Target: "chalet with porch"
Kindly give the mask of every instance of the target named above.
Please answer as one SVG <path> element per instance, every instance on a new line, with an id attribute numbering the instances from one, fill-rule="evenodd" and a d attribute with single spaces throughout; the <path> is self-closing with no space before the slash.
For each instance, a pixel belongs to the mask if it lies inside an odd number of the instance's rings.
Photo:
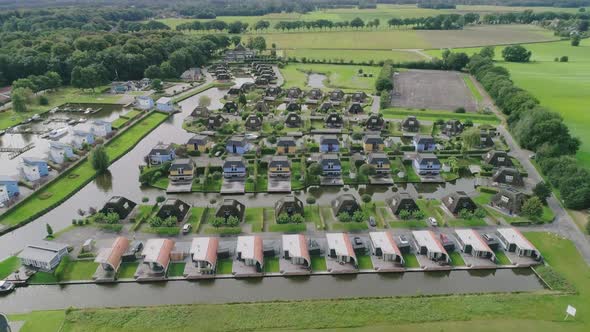
<path id="1" fill-rule="evenodd" d="M 334 199 L 331 203 L 331 206 L 334 216 L 337 216 L 342 213 L 346 213 L 351 215 L 355 212 L 360 210 L 360 206 L 357 201 L 355 197 L 351 194 L 342 194 Z"/>
<path id="2" fill-rule="evenodd" d="M 302 201 L 296 197 L 292 195 L 288 195 L 278 200 L 275 204 L 275 216 L 277 217 L 282 214 L 286 214 L 290 216 L 297 214 L 304 216 L 304 206 Z"/>
<path id="3" fill-rule="evenodd" d="M 323 113 L 325 113 L 329 111 L 333 108 L 333 104 L 330 102 L 325 102 L 321 104 L 318 110 Z"/>
<path id="4" fill-rule="evenodd" d="M 527 196 L 522 192 L 516 189 L 508 187 L 502 189 L 497 193 L 493 196 L 490 205 L 504 212 L 509 215 L 519 214 L 523 205 L 527 198 Z"/>
<path id="5" fill-rule="evenodd" d="M 301 107 L 299 103 L 295 102 L 289 102 L 286 107 L 287 112 L 296 112 L 301 111 Z"/>
<path id="6" fill-rule="evenodd" d="M 354 102 L 349 105 L 347 109 L 347 112 L 351 114 L 358 114 L 363 113 L 363 108 L 361 104 L 359 103 Z"/>
<path id="7" fill-rule="evenodd" d="M 263 101 L 259 101 L 255 104 L 254 108 L 254 112 L 258 113 L 267 114 L 271 111 L 270 110 L 269 107 L 267 103 Z"/>
<path id="8" fill-rule="evenodd" d="M 289 178 L 291 175 L 291 163 L 289 159 L 286 155 L 278 155 L 272 157 L 268 165 L 268 176 L 275 178 Z"/>
<path id="9" fill-rule="evenodd" d="M 294 128 L 300 127 L 302 124 L 302 120 L 301 116 L 294 112 L 289 112 L 291 113 L 288 113 L 285 120 L 285 124 L 287 127 Z"/>
<path id="10" fill-rule="evenodd" d="M 102 213 L 116 213 L 119 217 L 120 220 L 124 220 L 129 216 L 136 206 L 136 203 L 122 196 L 113 196 L 107 201 L 100 211 Z"/>
<path id="11" fill-rule="evenodd" d="M 402 121 L 401 126 L 402 130 L 408 132 L 419 132 L 420 128 L 420 123 L 417 119 L 416 116 L 408 116 L 407 118 Z"/>
<path id="12" fill-rule="evenodd" d="M 390 161 L 388 157 L 385 153 L 371 152 L 368 156 L 367 163 L 375 168 L 376 174 L 378 176 L 386 176 L 391 174 L 391 170 Z"/>
<path id="13" fill-rule="evenodd" d="M 250 115 L 246 118 L 245 123 L 245 127 L 247 130 L 254 131 L 260 130 L 262 127 L 262 119 L 260 118 L 256 115 Z"/>
<path id="14" fill-rule="evenodd" d="M 464 129 L 464 125 L 458 120 L 454 119 L 453 120 L 449 120 L 443 125 L 442 129 L 442 133 L 447 136 L 450 137 L 456 136 L 462 133 Z"/>
<path id="15" fill-rule="evenodd" d="M 365 153 L 376 152 L 381 152 L 384 150 L 385 146 L 384 142 L 380 135 L 370 134 L 368 134 L 363 137 L 363 148 L 365 152 Z"/>
<path id="16" fill-rule="evenodd" d="M 338 140 L 337 136 L 333 135 L 325 135 L 320 137 L 320 142 L 319 151 L 322 152 L 327 153 L 334 152 L 338 152 L 340 148 L 340 143 Z"/>
<path id="17" fill-rule="evenodd" d="M 325 122 L 326 127 L 331 128 L 341 128 L 343 125 L 343 121 L 342 117 L 339 113 L 333 112 L 326 117 Z"/>
<path id="18" fill-rule="evenodd" d="M 223 164 L 223 174 L 224 178 L 245 178 L 247 173 L 246 163 L 243 157 L 239 156 L 228 156 L 225 160 Z"/>
<path id="19" fill-rule="evenodd" d="M 148 158 L 150 165 L 159 165 L 163 163 L 172 161 L 176 158 L 175 149 L 172 144 L 165 145 L 167 144 L 158 143 L 149 153 Z"/>
<path id="20" fill-rule="evenodd" d="M 484 163 L 491 165 L 495 167 L 509 167 L 513 166 L 512 160 L 511 159 L 505 151 L 502 151 L 492 150 L 483 155 L 483 159 Z"/>
<path id="21" fill-rule="evenodd" d="M 221 128 L 228 120 L 221 115 L 219 114 L 214 114 L 216 115 L 211 115 L 208 117 L 207 124 L 208 129 L 213 130 L 217 130 Z"/>
<path id="22" fill-rule="evenodd" d="M 429 153 L 424 154 L 418 154 L 413 161 L 412 165 L 415 171 L 418 175 L 425 176 L 435 176 L 439 175 L 441 170 L 442 166 L 435 154 Z"/>
<path id="23" fill-rule="evenodd" d="M 227 101 L 222 108 L 222 111 L 226 113 L 234 113 L 238 112 L 238 104 L 233 101 Z"/>
<path id="24" fill-rule="evenodd" d="M 191 116 L 196 119 L 205 119 L 209 116 L 211 112 L 210 111 L 207 107 L 201 106 L 196 106 L 191 113 Z"/>
<path id="25" fill-rule="evenodd" d="M 458 215 L 462 210 L 466 210 L 472 212 L 476 210 L 477 206 L 469 196 L 463 191 L 458 191 L 445 196 L 442 200 L 444 207 L 454 215 Z"/>
<path id="26" fill-rule="evenodd" d="M 399 191 L 394 193 L 392 197 L 386 201 L 394 215 L 399 215 L 401 211 L 406 211 L 413 212 L 419 210 L 419 208 L 416 203 L 414 199 L 408 192 L 403 191 Z"/>
<path id="27" fill-rule="evenodd" d="M 341 163 L 339 157 L 335 154 L 327 153 L 321 155 L 319 161 L 320 166 L 321 164 L 322 170 L 322 175 L 325 177 L 340 177 L 342 170 Z"/>
<path id="28" fill-rule="evenodd" d="M 338 105 L 344 101 L 344 99 L 345 95 L 343 91 L 339 89 L 338 89 L 331 91 L 329 95 L 329 99 L 332 103 L 333 104 Z"/>
<path id="29" fill-rule="evenodd" d="M 245 205 L 238 201 L 234 199 L 224 199 L 221 203 L 217 209 L 215 216 L 218 218 L 223 218 L 227 220 L 230 217 L 236 217 L 241 223 L 244 217 L 245 211 Z"/>
<path id="30" fill-rule="evenodd" d="M 379 115 L 373 114 L 371 114 L 366 121 L 365 125 L 366 125 L 367 130 L 374 131 L 380 131 L 383 129 L 384 123 L 383 117 Z"/>
<path id="31" fill-rule="evenodd" d="M 496 170 L 492 176 L 492 181 L 501 184 L 505 184 L 515 186 L 524 186 L 524 181 L 520 173 L 517 169 L 513 168 L 505 167 L 501 167 Z"/>
<path id="32" fill-rule="evenodd" d="M 185 218 L 189 212 L 191 207 L 186 203 L 178 199 L 173 199 L 169 198 L 163 203 L 158 212 L 156 216 L 163 220 L 172 217 L 176 218 L 177 222 L 182 222 Z"/>
<path id="33" fill-rule="evenodd" d="M 280 87 L 276 86 L 266 87 L 264 94 L 264 100 L 270 101 L 274 101 L 275 100 L 281 95 L 282 91 L 282 90 Z"/>
<path id="34" fill-rule="evenodd" d="M 276 148 L 277 154 L 293 154 L 297 151 L 297 147 L 295 139 L 292 137 L 279 137 L 277 141 L 277 150 Z"/>

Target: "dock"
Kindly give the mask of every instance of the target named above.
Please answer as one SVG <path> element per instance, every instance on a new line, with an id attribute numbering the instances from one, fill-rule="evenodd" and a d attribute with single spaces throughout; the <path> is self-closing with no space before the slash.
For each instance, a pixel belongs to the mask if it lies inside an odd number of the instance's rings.
<path id="1" fill-rule="evenodd" d="M 10 160 L 14 159 L 23 153 L 32 149 L 35 147 L 35 143 L 30 143 L 22 147 L 18 148 L 10 147 L 0 147 L 0 153 L 4 152 L 5 153 L 10 153 L 9 158 Z"/>

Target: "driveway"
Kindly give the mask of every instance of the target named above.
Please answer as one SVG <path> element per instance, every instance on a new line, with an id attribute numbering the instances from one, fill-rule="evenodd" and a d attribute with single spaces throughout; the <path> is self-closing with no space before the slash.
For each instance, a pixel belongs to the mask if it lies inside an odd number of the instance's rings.
<path id="1" fill-rule="evenodd" d="M 220 192 L 222 194 L 241 194 L 245 193 L 245 179 L 228 179 L 224 178 Z"/>

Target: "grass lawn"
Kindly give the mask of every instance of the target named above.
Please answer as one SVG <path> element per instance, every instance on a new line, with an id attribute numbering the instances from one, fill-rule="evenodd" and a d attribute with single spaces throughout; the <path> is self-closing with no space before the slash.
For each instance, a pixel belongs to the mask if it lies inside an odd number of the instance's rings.
<path id="1" fill-rule="evenodd" d="M 473 96 L 477 102 L 482 102 L 483 98 L 477 87 L 475 85 L 470 76 L 471 75 L 463 74 L 463 79 L 465 83 L 471 92 Z"/>
<path id="2" fill-rule="evenodd" d="M 411 220 L 407 221 L 393 221 L 388 224 L 392 228 L 408 228 L 412 229 L 423 228 L 429 227 L 428 226 L 424 220 L 417 221 L 415 220 Z"/>
<path id="3" fill-rule="evenodd" d="M 483 219 L 475 218 L 474 218 L 472 219 L 455 219 L 447 220 L 446 224 L 450 227 L 469 227 L 484 226 L 488 224 Z"/>
<path id="4" fill-rule="evenodd" d="M 322 256 L 311 256 L 311 265 L 312 271 L 317 272 L 327 271 L 326 259 Z"/>
<path id="5" fill-rule="evenodd" d="M 5 278 L 20 267 L 20 260 L 19 258 L 15 256 L 11 256 L 0 263 L 0 280 L 4 279 Z"/>
<path id="6" fill-rule="evenodd" d="M 21 314 L 9 315 L 9 321 L 25 321 L 25 324 L 21 327 L 20 332 L 55 332 L 60 331 L 64 322 L 66 314 L 64 310 L 58 310 L 54 311 L 37 311 L 26 314 Z"/>
<path id="7" fill-rule="evenodd" d="M 313 222 L 315 225 L 316 230 L 325 230 L 326 226 L 322 221 L 320 217 L 320 207 L 317 205 L 313 205 L 309 206 L 309 205 L 304 207 L 304 217 L 306 222 Z"/>
<path id="8" fill-rule="evenodd" d="M 323 83 L 329 88 L 338 88 L 349 91 L 363 90 L 369 92 L 373 91 L 376 78 L 380 71 L 380 67 L 376 67 L 355 65 L 338 65 L 316 64 L 290 64 L 280 69 L 285 79 L 285 86 L 296 86 L 302 88 L 307 88 L 307 73 L 319 73 L 324 74 L 328 77 Z M 374 75 L 372 77 L 363 77 L 357 73 L 361 70 L 365 73 Z"/>
<path id="9" fill-rule="evenodd" d="M 460 253 L 455 251 L 450 253 L 449 256 L 451 260 L 451 264 L 454 266 L 465 266 L 465 263 Z"/>
<path id="10" fill-rule="evenodd" d="M 264 208 L 260 207 L 256 207 L 258 208 L 246 208 L 245 215 L 245 222 L 251 225 L 252 229 L 252 232 L 262 232 L 263 228 L 264 214 Z"/>
<path id="11" fill-rule="evenodd" d="M 504 252 L 505 251 L 500 250 L 495 252 L 496 257 L 498 265 L 512 265 L 511 261 L 508 258 Z"/>
<path id="12" fill-rule="evenodd" d="M 279 266 L 279 258 L 275 257 L 268 257 L 264 259 L 264 272 L 267 273 L 278 273 L 280 269 Z"/>
<path id="13" fill-rule="evenodd" d="M 126 263 L 122 263 L 119 269 L 118 274 L 118 278 L 122 279 L 123 278 L 133 278 L 136 271 L 140 263 L 136 262 L 124 262 Z"/>
<path id="14" fill-rule="evenodd" d="M 217 264 L 216 270 L 216 274 L 222 274 L 220 275 L 227 274 L 232 274 L 233 259 L 218 259 Z"/>
<path id="15" fill-rule="evenodd" d="M 330 230 L 338 231 L 351 232 L 366 230 L 368 229 L 368 226 L 366 222 L 346 222 L 346 223 L 338 221 L 336 221 L 330 224 Z"/>
<path id="16" fill-rule="evenodd" d="M 433 121 L 441 119 L 445 121 L 452 119 L 457 119 L 462 121 L 469 120 L 479 124 L 499 124 L 500 122 L 497 116 L 492 114 L 472 113 L 456 113 L 443 110 L 421 109 L 395 108 L 388 108 L 381 111 L 385 119 L 404 119 L 409 115 L 415 115 L 419 119 Z"/>
<path id="17" fill-rule="evenodd" d="M 84 280 L 91 280 L 93 275 L 96 271 L 98 264 L 93 261 L 70 261 L 67 265 L 64 271 L 63 280 L 61 281 Z"/>
<path id="18" fill-rule="evenodd" d="M 31 284 L 40 284 L 53 283 L 57 283 L 58 281 L 56 277 L 53 273 L 41 272 L 37 272 L 29 279 L 28 283 Z"/>
<path id="19" fill-rule="evenodd" d="M 404 262 L 405 264 L 403 265 L 407 268 L 420 268 L 420 265 L 418 261 L 416 256 L 413 254 L 403 254 Z"/>
<path id="20" fill-rule="evenodd" d="M 357 255 L 358 264 L 358 268 L 362 270 L 371 270 L 373 269 L 373 265 L 371 259 L 372 258 L 368 255 Z"/>
<path id="21" fill-rule="evenodd" d="M 1 216 L 0 221 L 3 225 L 12 226 L 17 225 L 42 214 L 47 210 L 56 205 L 78 190 L 91 180 L 96 175 L 96 171 L 92 167 L 90 161 L 86 159 L 72 169 L 65 172 L 62 176 L 28 197 Z M 106 149 L 111 161 L 116 160 L 137 144 L 142 138 L 168 118 L 168 115 L 160 113 L 152 113 L 116 137 L 106 145 Z"/>
<path id="22" fill-rule="evenodd" d="M 175 263 L 170 263 L 167 273 L 168 277 L 179 277 L 183 276 L 184 270 L 186 263 L 184 262 L 173 262 Z"/>
<path id="23" fill-rule="evenodd" d="M 205 208 L 203 207 L 195 207 L 191 208 L 191 214 L 189 220 L 188 218 L 188 222 L 192 225 L 194 234 L 195 233 L 197 233 L 203 216 L 204 211 L 205 213 Z"/>
<path id="24" fill-rule="evenodd" d="M 294 49 L 292 50 L 285 50 L 284 53 L 287 57 L 294 57 L 300 60 L 304 57 L 308 59 L 318 60 L 319 61 L 328 60 L 333 62 L 340 61 L 347 63 L 351 60 L 355 62 L 368 62 L 373 61 L 376 63 L 380 61 L 391 60 L 395 62 L 418 61 L 426 59 L 417 52 L 410 50 L 370 50 L 348 49 L 344 50 L 330 49 Z"/>

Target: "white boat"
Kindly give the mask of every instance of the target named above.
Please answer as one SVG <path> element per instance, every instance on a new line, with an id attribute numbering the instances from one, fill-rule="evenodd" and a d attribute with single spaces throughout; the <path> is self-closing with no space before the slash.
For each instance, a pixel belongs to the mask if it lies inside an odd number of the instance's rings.
<path id="1" fill-rule="evenodd" d="M 91 110 L 87 110 L 83 113 L 86 114 L 90 114 L 91 112 Z"/>
<path id="2" fill-rule="evenodd" d="M 33 115 L 31 119 L 34 121 L 39 121 L 41 120 L 41 116 L 38 114 L 34 114 L 36 115 Z"/>
<path id="3" fill-rule="evenodd" d="M 0 294 L 4 293 L 8 293 L 14 290 L 15 286 L 14 284 L 8 281 L 4 280 L 0 280 Z"/>
<path id="4" fill-rule="evenodd" d="M 58 139 L 64 136 L 68 133 L 68 128 L 64 128 L 55 129 L 50 132 L 49 131 L 48 138 L 53 140 Z"/>
<path id="5" fill-rule="evenodd" d="M 77 121 L 80 123 L 84 123 L 88 120 L 85 118 L 81 118 Z"/>

